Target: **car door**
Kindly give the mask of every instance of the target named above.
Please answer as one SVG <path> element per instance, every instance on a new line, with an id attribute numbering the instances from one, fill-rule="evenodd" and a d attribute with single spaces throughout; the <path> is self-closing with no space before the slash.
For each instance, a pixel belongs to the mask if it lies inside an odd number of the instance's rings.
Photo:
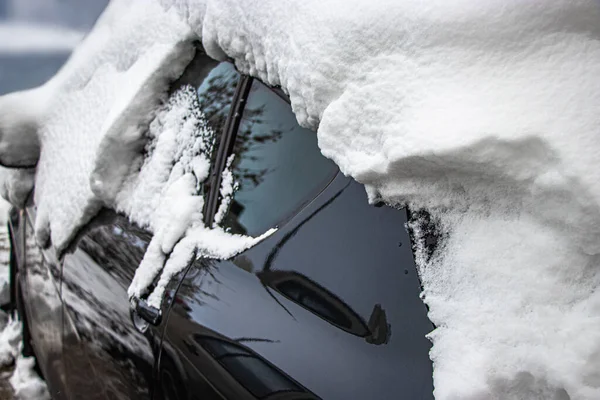
<path id="1" fill-rule="evenodd" d="M 127 289 L 151 239 L 151 235 L 128 221 L 125 217 L 105 209 L 82 230 L 63 259 L 62 299 L 64 306 L 63 341 L 64 345 L 63 354 L 69 399 L 87 398 L 96 399 L 149 399 L 151 394 L 152 375 L 160 336 L 158 328 L 141 332 L 131 319 Z"/>
<path id="2" fill-rule="evenodd" d="M 21 250 L 24 254 L 21 258 L 24 262 L 19 264 L 20 268 L 18 273 L 29 331 L 30 343 L 37 357 L 37 363 L 48 383 L 50 394 L 56 399 L 64 399 L 65 374 L 64 365 L 62 361 L 62 307 L 60 293 L 60 286 L 61 266 L 52 243 L 46 243 L 41 246 L 37 243 L 34 231 L 35 211 L 33 206 L 21 212 L 21 228 L 24 232 L 24 245 Z"/>
<path id="3" fill-rule="evenodd" d="M 160 395 L 154 392 L 154 372 L 159 360 L 163 324 L 159 321 L 153 326 L 131 310 L 127 290 L 152 238 L 150 233 L 132 223 L 126 217 L 105 209 L 82 230 L 63 259 L 62 299 L 64 304 L 64 352 L 69 399 L 91 398 L 106 399 L 160 399 Z M 192 85 L 197 89 L 198 103 L 209 126 L 217 133 L 224 129 L 230 113 L 230 107 L 240 77 L 231 63 L 218 63 L 199 50 L 198 54 L 181 78 L 173 84 L 173 91 L 184 85 Z M 172 295 L 163 304 L 162 316 L 167 316 Z M 174 292 L 178 281 L 174 280 L 167 289 L 168 294 Z"/>
<path id="4" fill-rule="evenodd" d="M 261 243 L 229 260 L 201 259 L 190 266 L 175 296 L 164 336 L 160 370 L 160 388 L 167 399 L 399 399 L 432 399 L 432 366 L 428 356 L 430 344 L 425 336 L 432 328 L 426 308 L 419 298 L 420 286 L 405 225 L 406 211 L 368 205 L 365 188 L 340 173 L 335 165 L 320 154 L 315 133 L 299 127 L 284 94 L 248 78 L 248 91 L 243 112 L 228 151 L 236 155 L 230 170 L 239 185 L 220 224 L 233 233 L 259 235 L 274 227 L 279 229 Z M 216 215 L 216 206 L 208 214 Z"/>

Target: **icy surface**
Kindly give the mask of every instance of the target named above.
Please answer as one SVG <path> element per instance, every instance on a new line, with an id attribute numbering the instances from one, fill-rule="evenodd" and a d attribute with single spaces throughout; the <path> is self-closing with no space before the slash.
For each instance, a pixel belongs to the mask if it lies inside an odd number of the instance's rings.
<path id="1" fill-rule="evenodd" d="M 162 270 L 165 280 L 190 258 L 194 247 L 187 240 L 205 244 L 207 255 L 227 255 L 223 244 L 210 251 L 210 243 L 234 243 L 234 239 L 216 240 L 223 230 L 206 229 L 200 224 L 203 199 L 197 189 L 207 165 L 197 161 L 192 169 L 177 168 L 160 178 L 158 196 L 147 196 L 148 208 L 127 207 L 128 182 L 154 163 L 139 158 L 148 141 L 143 132 L 155 117 L 153 110 L 164 100 L 165 84 L 179 74 L 192 55 L 186 40 L 199 37 L 209 54 L 217 59 L 233 59 L 239 69 L 287 91 L 300 124 L 318 130 L 319 146 L 346 173 L 365 184 L 371 199 L 429 211 L 442 239 L 432 256 L 425 251 L 418 221 L 414 221 L 419 270 L 424 286 L 423 296 L 437 329 L 431 334 L 436 399 L 600 399 L 600 270 L 600 77 L 600 3 L 596 0 L 569 1 L 521 0 L 446 0 L 422 1 L 310 0 L 162 0 L 163 10 L 154 1 L 116 0 L 58 77 L 35 92 L 35 109 L 16 119 L 0 110 L 2 138 L 14 137 L 35 123 L 41 145 L 35 196 L 40 210 L 36 226 L 41 240 L 50 238 L 60 248 L 104 203 L 127 210 L 157 233 L 130 293 L 141 294 Z M 5 149 L 20 141 L 0 142 Z M 9 108 L 22 100 L 13 96 Z M 171 218 L 182 223 L 161 223 Z"/>

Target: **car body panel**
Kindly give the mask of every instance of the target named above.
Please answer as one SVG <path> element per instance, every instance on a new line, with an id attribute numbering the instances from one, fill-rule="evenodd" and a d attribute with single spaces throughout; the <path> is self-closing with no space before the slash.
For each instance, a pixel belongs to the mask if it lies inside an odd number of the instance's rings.
<path id="1" fill-rule="evenodd" d="M 37 243 L 34 233 L 34 222 L 35 214 L 33 209 L 29 209 L 21 214 L 20 226 L 24 238 L 23 257 L 22 262 L 19 267 L 19 278 L 23 295 L 31 340 L 31 344 L 36 354 L 39 367 L 47 379 L 50 392 L 53 398 L 60 399 L 64 398 L 65 376 L 62 358 L 62 306 L 60 296 L 60 285 L 61 265 L 52 246 L 48 246 L 42 249 Z"/>
<path id="2" fill-rule="evenodd" d="M 62 298 L 65 309 L 64 332 L 64 357 L 66 361 L 66 373 L 71 393 L 70 398 L 79 398 L 86 393 L 96 393 L 98 398 L 133 400 L 151 398 L 154 378 L 154 370 L 160 347 L 161 326 L 144 328 L 132 319 L 127 289 L 151 239 L 150 234 L 130 223 L 126 218 L 109 211 L 104 211 L 89 224 L 80 234 L 64 257 L 63 266 Z M 85 361 L 90 365 L 86 372 L 81 370 Z"/>
<path id="3" fill-rule="evenodd" d="M 66 252 L 58 257 L 51 245 L 42 250 L 34 240 L 32 224 L 23 229 L 23 212 L 12 222 L 15 235 L 18 268 L 27 308 L 27 319 L 32 328 L 33 343 L 42 370 L 56 399 L 129 399 L 133 400 L 248 399 L 294 400 L 329 399 L 433 399 L 432 365 L 428 355 L 431 345 L 425 335 L 433 329 L 424 304 L 419 300 L 420 285 L 406 227 L 407 211 L 369 205 L 363 186 L 341 174 L 335 167 L 323 175 L 309 191 L 291 199 L 276 232 L 253 247 L 228 260 L 198 259 L 172 280 L 166 290 L 161 319 L 155 327 L 132 314 L 127 290 L 152 236 L 113 211 L 104 210 L 80 231 Z M 252 119 L 243 119 L 252 92 L 253 78 L 239 75 L 226 61 L 219 64 L 202 53 L 193 64 L 198 82 L 183 77 L 177 84 L 196 84 L 200 105 L 218 136 L 209 178 L 203 187 L 205 224 L 211 226 L 219 204 L 222 173 L 229 155 L 235 151 L 237 128 L 249 136 Z M 297 189 L 318 175 L 322 160 L 313 135 L 309 153 L 296 156 L 312 166 L 300 180 L 291 183 Z M 255 99 L 266 102 L 253 110 L 258 117 L 255 145 L 272 140 L 260 130 L 269 128 L 260 111 L 269 107 L 269 91 L 287 101 L 282 93 L 263 87 Z M 257 214 L 233 196 L 229 228 L 237 229 L 235 218 Z M 288 123 L 286 132 L 294 131 L 289 104 L 279 104 L 272 120 Z M 284 164 L 288 172 L 294 169 L 282 154 L 254 154 L 247 152 L 244 156 L 254 161 L 264 157 Z M 286 178 L 279 181 L 280 186 L 290 182 Z M 27 210 L 34 221 L 33 206 Z M 268 205 L 261 212 L 271 212 Z"/>
<path id="4" fill-rule="evenodd" d="M 407 214 L 401 210 L 369 206 L 362 186 L 340 174 L 325 191 L 273 235 L 249 250 L 228 261 L 200 260 L 189 269 L 176 296 L 165 333 L 163 361 L 161 365 L 161 384 L 172 386 L 162 391 L 176 394 L 175 399 L 202 398 L 195 387 L 208 387 L 208 398 L 253 399 L 278 395 L 284 398 L 325 399 L 369 398 L 384 399 L 432 399 L 432 366 L 428 356 L 430 344 L 425 335 L 432 330 L 425 306 L 418 297 L 420 289 L 405 223 Z M 226 365 L 196 339 L 209 337 L 241 346 L 248 354 L 244 365 Z M 187 365 L 185 372 L 174 370 L 178 366 Z M 186 380 L 177 380 L 184 373 Z M 253 374 L 252 368 L 263 372 Z"/>

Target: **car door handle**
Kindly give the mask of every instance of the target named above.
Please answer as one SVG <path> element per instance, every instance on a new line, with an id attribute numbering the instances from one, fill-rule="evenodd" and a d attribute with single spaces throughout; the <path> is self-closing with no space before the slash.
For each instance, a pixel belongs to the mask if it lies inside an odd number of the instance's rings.
<path id="1" fill-rule="evenodd" d="M 159 325 L 162 319 L 162 315 L 161 310 L 152 306 L 148 305 L 146 301 L 142 299 L 134 298 L 131 299 L 130 305 L 130 309 L 135 323 L 139 330 L 145 330 L 144 327 L 138 326 L 139 324 L 135 322 L 137 318 L 141 319 L 154 326 Z"/>

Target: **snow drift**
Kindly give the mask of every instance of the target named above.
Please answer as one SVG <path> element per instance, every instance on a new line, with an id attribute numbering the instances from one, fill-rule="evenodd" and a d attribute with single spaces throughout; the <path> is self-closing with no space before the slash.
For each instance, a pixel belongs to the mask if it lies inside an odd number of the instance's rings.
<path id="1" fill-rule="evenodd" d="M 317 130 L 321 152 L 335 161 L 343 171 L 365 185 L 371 200 L 429 211 L 442 239 L 434 254 L 426 254 L 421 238 L 426 235 L 419 221 L 413 221 L 417 261 L 432 322 L 438 327 L 432 332 L 435 394 L 437 399 L 600 399 L 600 164 L 600 5 L 599 1 L 436 0 L 425 3 L 414 0 L 349 1 L 283 0 L 242 1 L 236 0 L 159 1 L 122 0 L 113 2 L 93 31 L 60 74 L 38 92 L 44 107 L 34 115 L 41 145 L 35 196 L 39 209 L 38 236 L 64 247 L 75 231 L 104 204 L 115 206 L 132 176 L 137 176 L 146 136 L 142 133 L 155 117 L 155 107 L 163 101 L 167 83 L 179 75 L 192 55 L 191 40 L 200 39 L 211 57 L 234 60 L 239 69 L 287 91 L 300 124 Z M 180 193 L 194 197 L 192 176 L 181 173 Z M 190 234 L 191 226 L 178 233 Z"/>

